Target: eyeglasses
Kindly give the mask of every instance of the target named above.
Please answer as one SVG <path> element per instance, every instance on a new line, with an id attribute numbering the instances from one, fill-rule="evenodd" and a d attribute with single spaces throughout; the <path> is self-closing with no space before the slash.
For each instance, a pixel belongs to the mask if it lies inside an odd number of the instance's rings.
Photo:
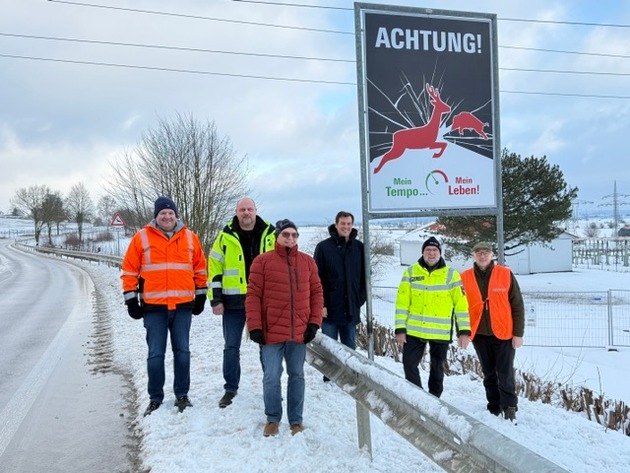
<path id="1" fill-rule="evenodd" d="M 282 236 L 282 237 L 287 239 L 291 238 L 296 239 L 299 237 L 299 233 L 295 232 L 290 232 L 284 231 L 279 234 Z"/>

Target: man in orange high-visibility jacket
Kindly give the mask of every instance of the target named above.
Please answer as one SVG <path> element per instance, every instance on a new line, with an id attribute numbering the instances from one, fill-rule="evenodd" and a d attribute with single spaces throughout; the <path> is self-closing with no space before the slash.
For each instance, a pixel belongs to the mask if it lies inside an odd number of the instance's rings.
<path id="1" fill-rule="evenodd" d="M 492 244 L 485 242 L 480 242 L 473 246 L 474 266 L 462 272 L 461 276 L 469 308 L 472 342 L 479 359 L 483 371 L 488 410 L 495 415 L 503 414 L 506 419 L 515 422 L 517 407 L 513 364 L 516 350 L 523 344 L 524 322 L 524 303 L 518 283 L 509 268 L 492 262 L 493 255 Z"/>
<path id="2" fill-rule="evenodd" d="M 160 407 L 164 398 L 165 369 L 164 364 L 167 338 L 169 331 L 174 361 L 174 383 L 175 405 L 181 412 L 192 405 L 188 396 L 190 381 L 190 364 L 189 335 L 193 314 L 198 315 L 203 311 L 207 295 L 207 281 L 206 260 L 198 237 L 177 218 L 177 206 L 170 198 L 162 196 L 157 199 L 154 206 L 154 219 L 132 237 L 122 263 L 122 288 L 129 315 L 135 319 L 143 318 L 148 348 L 147 364 L 149 404 L 144 413 L 148 415 Z"/>

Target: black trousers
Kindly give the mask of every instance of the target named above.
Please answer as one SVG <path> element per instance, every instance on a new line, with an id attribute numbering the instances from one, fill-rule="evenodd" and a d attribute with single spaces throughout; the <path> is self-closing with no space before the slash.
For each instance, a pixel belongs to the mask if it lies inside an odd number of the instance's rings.
<path id="1" fill-rule="evenodd" d="M 515 351 L 512 345 L 512 340 L 500 340 L 494 336 L 474 335 L 473 344 L 481 365 L 484 378 L 483 383 L 486 393 L 487 403 L 487 409 L 494 414 L 498 415 L 508 407 L 517 407 L 518 398 L 515 393 L 515 384 L 513 364 L 515 355 Z"/>
<path id="2" fill-rule="evenodd" d="M 418 366 L 424 354 L 427 343 L 429 344 L 430 366 L 430 371 L 428 385 L 429 393 L 439 398 L 443 391 L 443 387 L 444 371 L 443 366 L 447 356 L 448 348 L 448 343 L 444 342 L 426 341 L 412 336 L 406 335 L 406 342 L 403 347 L 403 359 L 402 357 L 405 378 L 422 389 L 422 385 Z"/>

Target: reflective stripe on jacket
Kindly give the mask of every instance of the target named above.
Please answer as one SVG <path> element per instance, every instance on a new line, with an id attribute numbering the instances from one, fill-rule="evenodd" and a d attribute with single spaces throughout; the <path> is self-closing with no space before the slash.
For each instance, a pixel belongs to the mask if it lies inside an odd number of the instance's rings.
<path id="1" fill-rule="evenodd" d="M 122 264 L 121 281 L 126 300 L 135 297 L 138 292 L 144 304 L 166 306 L 171 311 L 179 304 L 192 302 L 197 294 L 204 294 L 207 290 L 207 274 L 205 257 L 197 235 L 184 226 L 176 230 L 170 238 L 152 224 L 148 224 L 133 236 L 126 251 Z"/>
<path id="2" fill-rule="evenodd" d="M 247 270 L 245 266 L 245 259 L 242 246 L 234 226 L 234 219 L 227 223 L 223 230 L 217 236 L 208 257 L 208 271 L 211 290 L 210 298 L 212 304 L 222 303 L 228 308 L 243 308 L 244 298 L 247 288 Z M 258 255 L 274 248 L 275 241 L 274 226 L 257 216 L 257 223 L 255 228 L 261 228 Z"/>
<path id="3" fill-rule="evenodd" d="M 495 336 L 500 339 L 505 340 L 511 339 L 513 335 L 513 321 L 511 304 L 508 297 L 511 283 L 511 272 L 509 268 L 494 263 L 488 283 L 487 295 L 484 301 L 476 279 L 474 269 L 470 268 L 462 272 L 461 276 L 469 306 L 469 310 L 471 326 L 471 340 L 477 331 L 485 305 L 489 311 L 490 325 Z"/>
<path id="4" fill-rule="evenodd" d="M 455 270 L 445 265 L 429 271 L 417 262 L 405 269 L 399 286 L 396 299 L 395 328 L 397 332 L 402 331 L 409 335 L 426 340 L 452 341 L 453 315 L 455 319 L 457 334 L 469 333 L 470 329 L 467 301 L 462 290 L 462 284 L 459 273 Z"/>

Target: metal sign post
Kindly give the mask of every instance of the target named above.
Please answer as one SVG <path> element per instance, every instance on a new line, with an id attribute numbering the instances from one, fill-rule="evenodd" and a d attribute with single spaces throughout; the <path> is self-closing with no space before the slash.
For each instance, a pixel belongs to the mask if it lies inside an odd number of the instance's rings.
<path id="1" fill-rule="evenodd" d="M 123 230 L 125 226 L 125 222 L 124 221 L 118 212 L 116 212 L 112 218 L 110 225 L 110 226 L 114 227 L 117 233 L 117 256 L 120 256 L 120 234 L 121 230 Z"/>
<path id="2" fill-rule="evenodd" d="M 361 3 L 354 3 L 360 143 L 363 236 L 369 259 L 370 237 L 370 219 L 400 218 L 426 216 L 497 215 L 499 256 L 503 250 L 501 188 L 496 15 L 492 14 Z M 373 317 L 371 304 L 370 263 L 366 264 L 368 352 L 369 359 L 373 360 Z M 371 451 L 369 415 L 357 406 L 359 445 Z"/>

